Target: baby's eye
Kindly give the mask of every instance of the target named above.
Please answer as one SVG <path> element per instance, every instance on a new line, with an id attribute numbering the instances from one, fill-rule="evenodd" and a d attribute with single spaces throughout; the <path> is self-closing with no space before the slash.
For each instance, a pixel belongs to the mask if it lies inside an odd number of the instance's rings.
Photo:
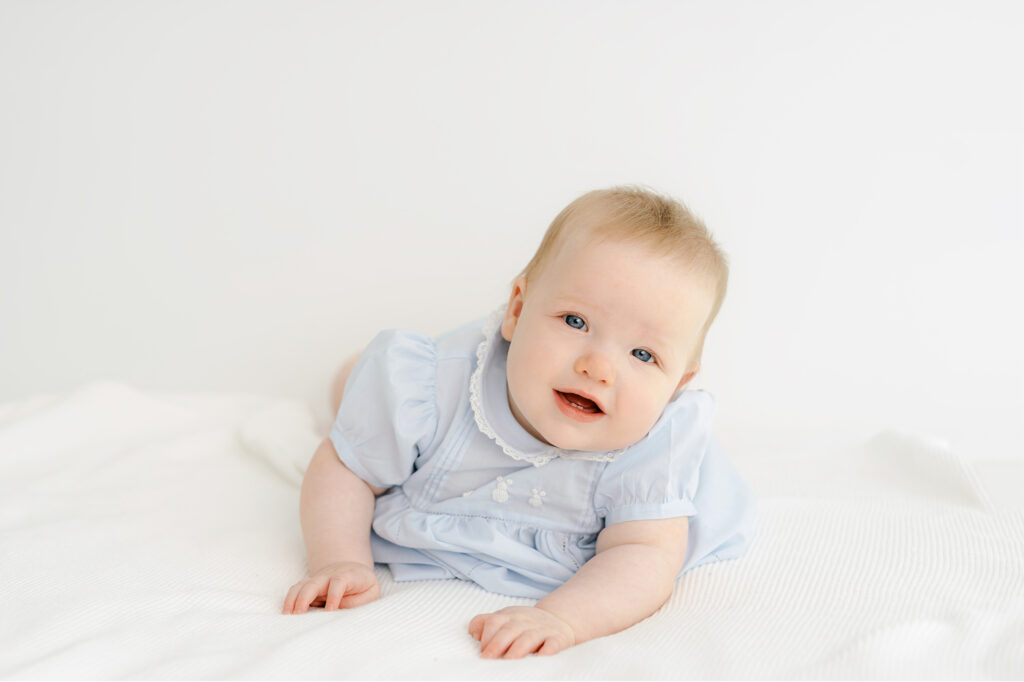
<path id="1" fill-rule="evenodd" d="M 655 361 L 651 353 L 643 349 L 635 349 L 632 351 L 632 355 L 643 362 L 648 363 Z"/>
<path id="2" fill-rule="evenodd" d="M 576 329 L 585 330 L 587 326 L 584 320 L 580 317 L 572 314 L 568 314 L 562 317 L 566 323 L 566 324 Z"/>

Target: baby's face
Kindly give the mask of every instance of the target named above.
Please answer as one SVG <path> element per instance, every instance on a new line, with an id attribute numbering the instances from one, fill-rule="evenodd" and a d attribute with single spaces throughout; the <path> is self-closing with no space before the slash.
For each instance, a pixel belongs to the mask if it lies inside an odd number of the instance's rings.
<path id="1" fill-rule="evenodd" d="M 528 282 L 517 278 L 502 326 L 502 336 L 510 342 L 507 369 L 510 408 L 520 424 L 535 437 L 560 449 L 602 451 L 624 448 L 642 439 L 656 422 L 670 399 L 700 368 L 693 355 L 713 303 L 713 291 L 706 277 L 687 272 L 677 261 L 652 254 L 648 246 L 609 240 L 598 243 L 565 244 L 537 277 Z"/>

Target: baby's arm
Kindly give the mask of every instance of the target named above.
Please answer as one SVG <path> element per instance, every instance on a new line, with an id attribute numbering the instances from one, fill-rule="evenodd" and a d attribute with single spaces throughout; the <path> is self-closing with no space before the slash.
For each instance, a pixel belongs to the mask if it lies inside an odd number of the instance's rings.
<path id="1" fill-rule="evenodd" d="M 652 614 L 667 600 L 672 591 L 675 578 L 685 559 L 688 525 L 687 517 L 669 519 L 625 522 L 606 527 L 598 536 L 596 554 L 568 581 L 532 607 L 510 607 L 472 618 L 469 633 L 481 643 L 481 656 L 488 658 L 519 658 L 529 653 L 552 654 L 575 644 L 623 630 Z"/>
<path id="2" fill-rule="evenodd" d="M 379 598 L 379 585 L 375 576 L 369 538 L 376 496 L 385 490 L 370 486 L 353 473 L 340 461 L 330 440 L 324 439 L 314 454 L 303 480 L 300 501 L 300 514 L 310 576 L 291 587 L 284 602 L 283 614 L 305 613 L 311 605 L 323 605 L 327 611 L 361 605 Z"/>

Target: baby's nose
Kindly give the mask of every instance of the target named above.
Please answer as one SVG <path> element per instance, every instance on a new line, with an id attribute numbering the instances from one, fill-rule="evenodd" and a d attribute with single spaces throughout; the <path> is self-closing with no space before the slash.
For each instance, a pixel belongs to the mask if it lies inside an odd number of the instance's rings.
<path id="1" fill-rule="evenodd" d="M 587 376 L 591 379 L 603 384 L 610 385 L 614 384 L 615 373 L 613 365 L 607 356 L 601 353 L 595 352 L 580 355 L 575 364 L 574 368 L 576 372 Z"/>

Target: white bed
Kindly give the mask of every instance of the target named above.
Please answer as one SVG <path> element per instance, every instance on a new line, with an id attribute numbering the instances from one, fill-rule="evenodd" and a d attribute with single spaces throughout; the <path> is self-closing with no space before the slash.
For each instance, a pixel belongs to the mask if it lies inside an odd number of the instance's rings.
<path id="1" fill-rule="evenodd" d="M 381 567 L 382 599 L 353 611 L 279 616 L 284 591 L 305 571 L 297 508 L 301 467 L 321 429 L 305 406 L 249 394 L 158 394 L 115 383 L 96 383 L 62 395 L 0 405 L 0 674 L 5 678 L 375 678 L 410 679 L 903 678 L 1024 678 L 1024 508 L 1016 500 L 1024 478 L 1024 462 L 970 463 L 930 440 L 895 431 L 879 433 L 859 447 L 799 456 L 776 452 L 733 452 L 733 459 L 760 497 L 758 536 L 746 559 L 696 569 L 681 580 L 667 605 L 647 620 L 624 632 L 577 646 L 554 657 L 506 661 L 481 660 L 465 626 L 475 613 L 529 601 L 503 597 L 457 581 L 394 583 Z"/>

